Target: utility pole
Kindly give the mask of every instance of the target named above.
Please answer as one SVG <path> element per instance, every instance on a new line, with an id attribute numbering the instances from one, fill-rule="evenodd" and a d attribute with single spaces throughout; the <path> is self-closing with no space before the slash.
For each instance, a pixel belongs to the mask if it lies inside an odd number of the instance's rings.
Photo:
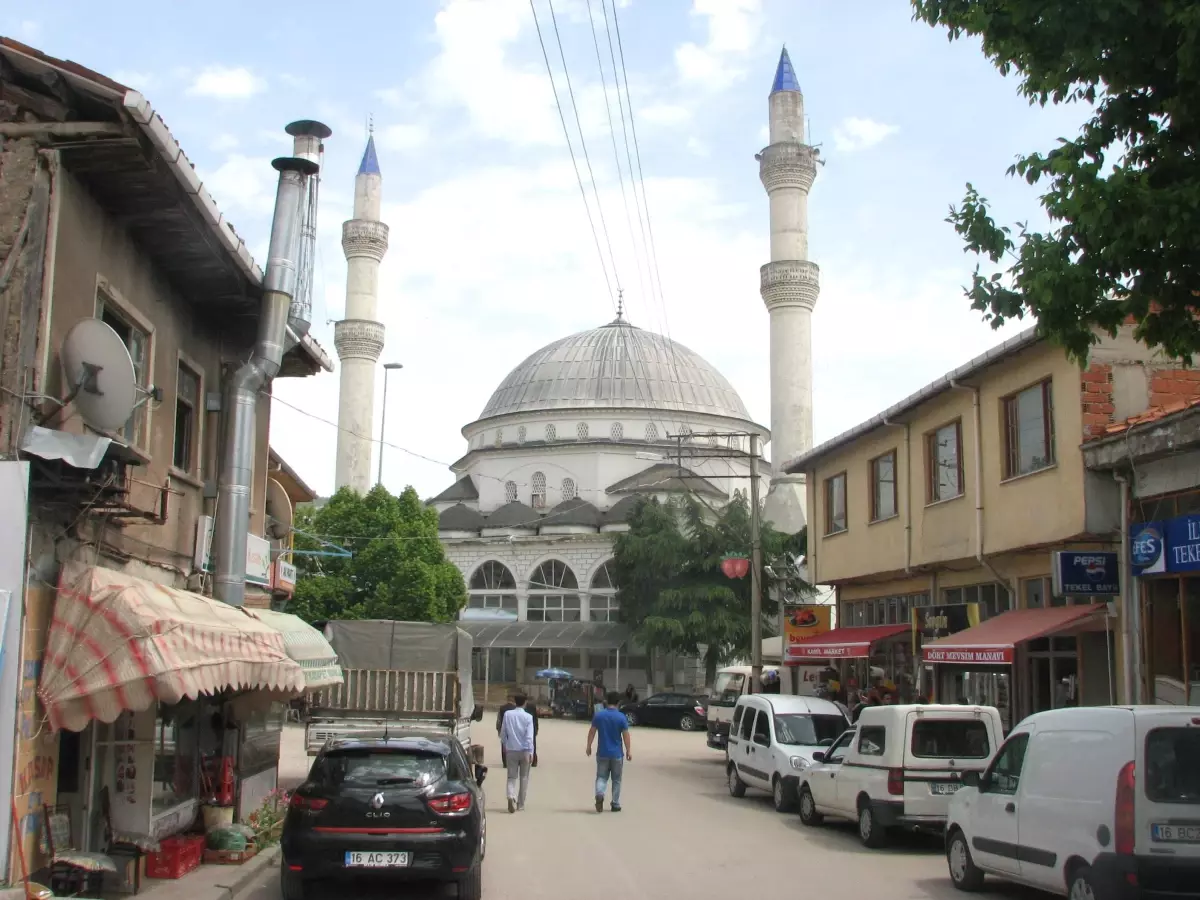
<path id="1" fill-rule="evenodd" d="M 762 600 L 761 589 L 762 557 L 761 552 L 758 465 L 759 454 L 757 433 L 750 433 L 750 461 L 751 551 L 751 640 L 752 692 L 761 684 L 762 666 Z"/>

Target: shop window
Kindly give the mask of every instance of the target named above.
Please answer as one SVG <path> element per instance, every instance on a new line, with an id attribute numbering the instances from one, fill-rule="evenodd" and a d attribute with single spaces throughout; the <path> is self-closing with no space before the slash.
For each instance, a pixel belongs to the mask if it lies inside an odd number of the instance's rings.
<path id="1" fill-rule="evenodd" d="M 1050 592 L 1050 581 L 1046 578 L 1025 579 L 1021 584 L 1021 589 L 1024 596 L 1024 608 L 1043 608 L 1049 605 Z"/>
<path id="2" fill-rule="evenodd" d="M 846 472 L 828 478 L 825 482 L 825 494 L 826 534 L 830 535 L 845 532 L 847 528 Z"/>
<path id="3" fill-rule="evenodd" d="M 928 475 L 928 487 L 927 498 L 930 503 L 938 502 L 960 496 L 963 492 L 962 433 L 961 419 L 948 424 L 927 435 L 926 460 Z"/>
<path id="4" fill-rule="evenodd" d="M 943 590 L 942 600 L 944 605 L 961 605 L 964 601 L 962 588 L 952 588 Z"/>
<path id="5" fill-rule="evenodd" d="M 874 459 L 869 462 L 871 486 L 871 518 L 872 522 L 888 519 L 897 515 L 898 502 L 896 472 L 896 451 L 891 451 Z"/>
<path id="6" fill-rule="evenodd" d="M 871 756 L 882 756 L 885 750 L 886 738 L 886 728 L 879 726 L 870 726 L 860 728 L 858 744 L 858 753 Z"/>
<path id="7" fill-rule="evenodd" d="M 152 814 L 157 815 L 196 797 L 195 782 L 196 773 L 197 717 L 201 706 L 194 701 L 187 700 L 177 705 L 158 704 L 152 739 L 154 754 L 152 794 L 151 798 Z M 121 780 L 121 767 L 119 759 L 117 778 Z"/>
<path id="8" fill-rule="evenodd" d="M 1003 400 L 1005 432 L 1005 478 L 1011 478 L 1045 469 L 1055 464 L 1052 382 L 1048 379 Z"/>

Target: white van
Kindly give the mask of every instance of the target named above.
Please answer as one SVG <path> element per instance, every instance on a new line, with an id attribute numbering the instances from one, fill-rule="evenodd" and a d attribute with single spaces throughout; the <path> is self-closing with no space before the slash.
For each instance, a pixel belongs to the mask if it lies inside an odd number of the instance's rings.
<path id="1" fill-rule="evenodd" d="M 807 825 L 818 825 L 827 816 L 857 822 L 861 842 L 870 848 L 886 845 L 888 829 L 898 826 L 939 829 L 946 824 L 951 796 L 960 789 L 963 772 L 982 772 L 1003 739 L 1002 719 L 996 707 L 927 704 L 864 707 L 855 726 L 824 752 L 814 755 L 815 764 L 798 773 L 798 792 L 800 819 Z"/>
<path id="2" fill-rule="evenodd" d="M 984 773 L 964 776 L 964 786 L 951 801 L 947 826 L 947 857 L 951 880 L 960 890 L 979 890 L 985 873 L 1071 898 L 1200 897 L 1200 707 L 1157 706 L 1077 707 L 1038 713 L 1018 724 Z"/>
<path id="3" fill-rule="evenodd" d="M 793 669 L 798 687 L 796 694 L 800 696 L 814 696 L 819 683 L 823 667 L 784 667 L 764 664 L 762 671 L 763 684 L 756 686 L 751 692 L 752 667 L 747 665 L 726 666 L 717 671 L 714 684 L 709 696 L 706 719 L 707 725 L 707 746 L 713 749 L 726 750 L 731 718 L 738 699 L 746 694 L 792 694 L 790 687 Z"/>
<path id="4" fill-rule="evenodd" d="M 743 797 L 748 787 L 770 792 L 777 812 L 786 812 L 794 807 L 796 796 L 793 784 L 783 779 L 813 765 L 814 754 L 831 745 L 848 728 L 848 721 L 840 709 L 830 701 L 814 697 L 756 694 L 743 696 L 736 705 L 728 738 L 727 775 L 729 791 L 733 797 Z"/>

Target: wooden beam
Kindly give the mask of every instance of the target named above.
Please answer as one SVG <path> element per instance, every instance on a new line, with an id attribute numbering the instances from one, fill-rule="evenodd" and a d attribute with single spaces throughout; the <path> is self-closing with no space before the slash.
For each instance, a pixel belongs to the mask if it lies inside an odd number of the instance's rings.
<path id="1" fill-rule="evenodd" d="M 73 138 L 127 136 L 123 126 L 117 123 L 97 122 L 24 122 L 20 123 L 0 122 L 0 136 L 11 138 L 34 137 L 46 137 Z"/>
<path id="2" fill-rule="evenodd" d="M 0 99 L 15 105 L 19 108 L 28 110 L 43 120 L 65 121 L 70 118 L 68 107 L 57 99 L 46 94 L 29 90 L 6 80 L 0 79 Z"/>

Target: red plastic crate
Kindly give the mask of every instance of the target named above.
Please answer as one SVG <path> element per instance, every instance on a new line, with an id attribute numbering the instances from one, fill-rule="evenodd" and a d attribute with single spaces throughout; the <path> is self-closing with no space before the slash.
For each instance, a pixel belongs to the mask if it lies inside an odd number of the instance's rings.
<path id="1" fill-rule="evenodd" d="M 202 860 L 205 843 L 205 836 L 179 835 L 161 840 L 161 851 L 147 854 L 146 865 L 146 877 L 158 879 L 178 879 L 199 867 Z"/>

